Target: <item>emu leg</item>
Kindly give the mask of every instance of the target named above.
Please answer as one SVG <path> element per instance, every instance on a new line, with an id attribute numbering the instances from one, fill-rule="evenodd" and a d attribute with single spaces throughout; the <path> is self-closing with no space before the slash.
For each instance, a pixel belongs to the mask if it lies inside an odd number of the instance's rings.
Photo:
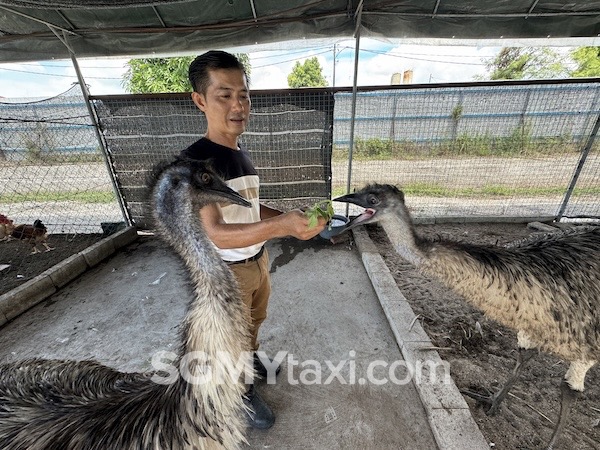
<path id="1" fill-rule="evenodd" d="M 571 407 L 581 391 L 583 393 L 585 377 L 588 370 L 595 365 L 597 361 L 580 360 L 578 361 L 572 361 L 563 381 L 561 385 L 561 406 L 558 420 L 547 448 L 548 450 L 552 450 L 557 442 L 562 431 L 566 424 Z"/>
<path id="2" fill-rule="evenodd" d="M 516 364 L 511 374 L 501 389 L 492 395 L 484 395 L 470 391 L 463 391 L 464 394 L 469 396 L 482 403 L 489 405 L 489 407 L 486 412 L 487 415 L 494 415 L 498 412 L 500 405 L 520 375 L 520 373 L 523 368 L 530 359 L 537 354 L 537 349 L 529 349 L 519 348 L 519 351 Z"/>
<path id="3" fill-rule="evenodd" d="M 566 424 L 572 405 L 579 395 L 579 391 L 572 389 L 564 379 L 561 385 L 561 401 L 559 418 L 553 432 L 552 436 L 548 445 L 547 450 L 553 450 Z"/>

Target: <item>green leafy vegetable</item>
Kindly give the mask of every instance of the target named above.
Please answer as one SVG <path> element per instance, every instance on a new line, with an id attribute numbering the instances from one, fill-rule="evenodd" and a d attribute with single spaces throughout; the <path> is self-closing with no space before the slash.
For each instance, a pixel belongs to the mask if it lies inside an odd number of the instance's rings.
<path id="1" fill-rule="evenodd" d="M 324 200 L 317 203 L 310 208 L 304 211 L 306 215 L 309 219 L 309 228 L 313 228 L 317 225 L 319 217 L 323 217 L 329 222 L 332 217 L 333 217 L 334 213 L 333 205 L 331 200 Z"/>

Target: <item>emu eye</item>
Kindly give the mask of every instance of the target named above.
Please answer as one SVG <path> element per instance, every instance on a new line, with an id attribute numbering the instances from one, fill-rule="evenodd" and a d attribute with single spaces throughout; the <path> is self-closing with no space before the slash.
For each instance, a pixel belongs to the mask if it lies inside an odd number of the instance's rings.
<path id="1" fill-rule="evenodd" d="M 205 172 L 201 174 L 201 181 L 205 184 L 209 184 L 212 180 L 212 179 L 211 175 Z"/>
<path id="2" fill-rule="evenodd" d="M 375 205 L 379 203 L 379 199 L 376 196 L 372 195 L 368 198 L 368 203 L 372 205 Z"/>

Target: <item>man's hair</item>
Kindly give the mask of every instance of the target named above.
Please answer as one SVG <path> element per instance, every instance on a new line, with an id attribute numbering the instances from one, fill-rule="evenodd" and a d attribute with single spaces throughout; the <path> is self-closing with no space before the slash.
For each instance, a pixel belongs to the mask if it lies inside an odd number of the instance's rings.
<path id="1" fill-rule="evenodd" d="M 202 94 L 206 94 L 210 81 L 210 71 L 221 69 L 238 69 L 242 71 L 248 83 L 249 81 L 244 65 L 232 54 L 223 51 L 211 50 L 195 58 L 189 67 L 188 77 L 193 90 Z"/>

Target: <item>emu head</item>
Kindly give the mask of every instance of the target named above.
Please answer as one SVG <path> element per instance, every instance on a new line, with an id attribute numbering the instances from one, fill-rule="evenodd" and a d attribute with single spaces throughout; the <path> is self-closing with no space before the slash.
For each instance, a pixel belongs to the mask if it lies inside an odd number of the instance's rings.
<path id="1" fill-rule="evenodd" d="M 404 193 L 395 186 L 387 184 L 372 184 L 350 194 L 345 195 L 332 200 L 355 204 L 366 209 L 361 214 L 352 220 L 346 225 L 345 229 L 350 229 L 363 224 L 374 223 L 383 220 L 388 214 L 392 214 L 410 223 L 410 217 L 404 202 Z"/>
<path id="2" fill-rule="evenodd" d="M 247 207 L 252 205 L 237 193 L 227 186 L 212 168 L 209 161 L 203 161 L 184 158 L 177 158 L 172 162 L 163 167 L 158 169 L 157 183 L 158 187 L 158 196 L 161 192 L 168 192 L 173 193 L 184 190 L 191 194 L 193 203 L 200 205 L 204 205 L 216 202 L 229 202 Z"/>

